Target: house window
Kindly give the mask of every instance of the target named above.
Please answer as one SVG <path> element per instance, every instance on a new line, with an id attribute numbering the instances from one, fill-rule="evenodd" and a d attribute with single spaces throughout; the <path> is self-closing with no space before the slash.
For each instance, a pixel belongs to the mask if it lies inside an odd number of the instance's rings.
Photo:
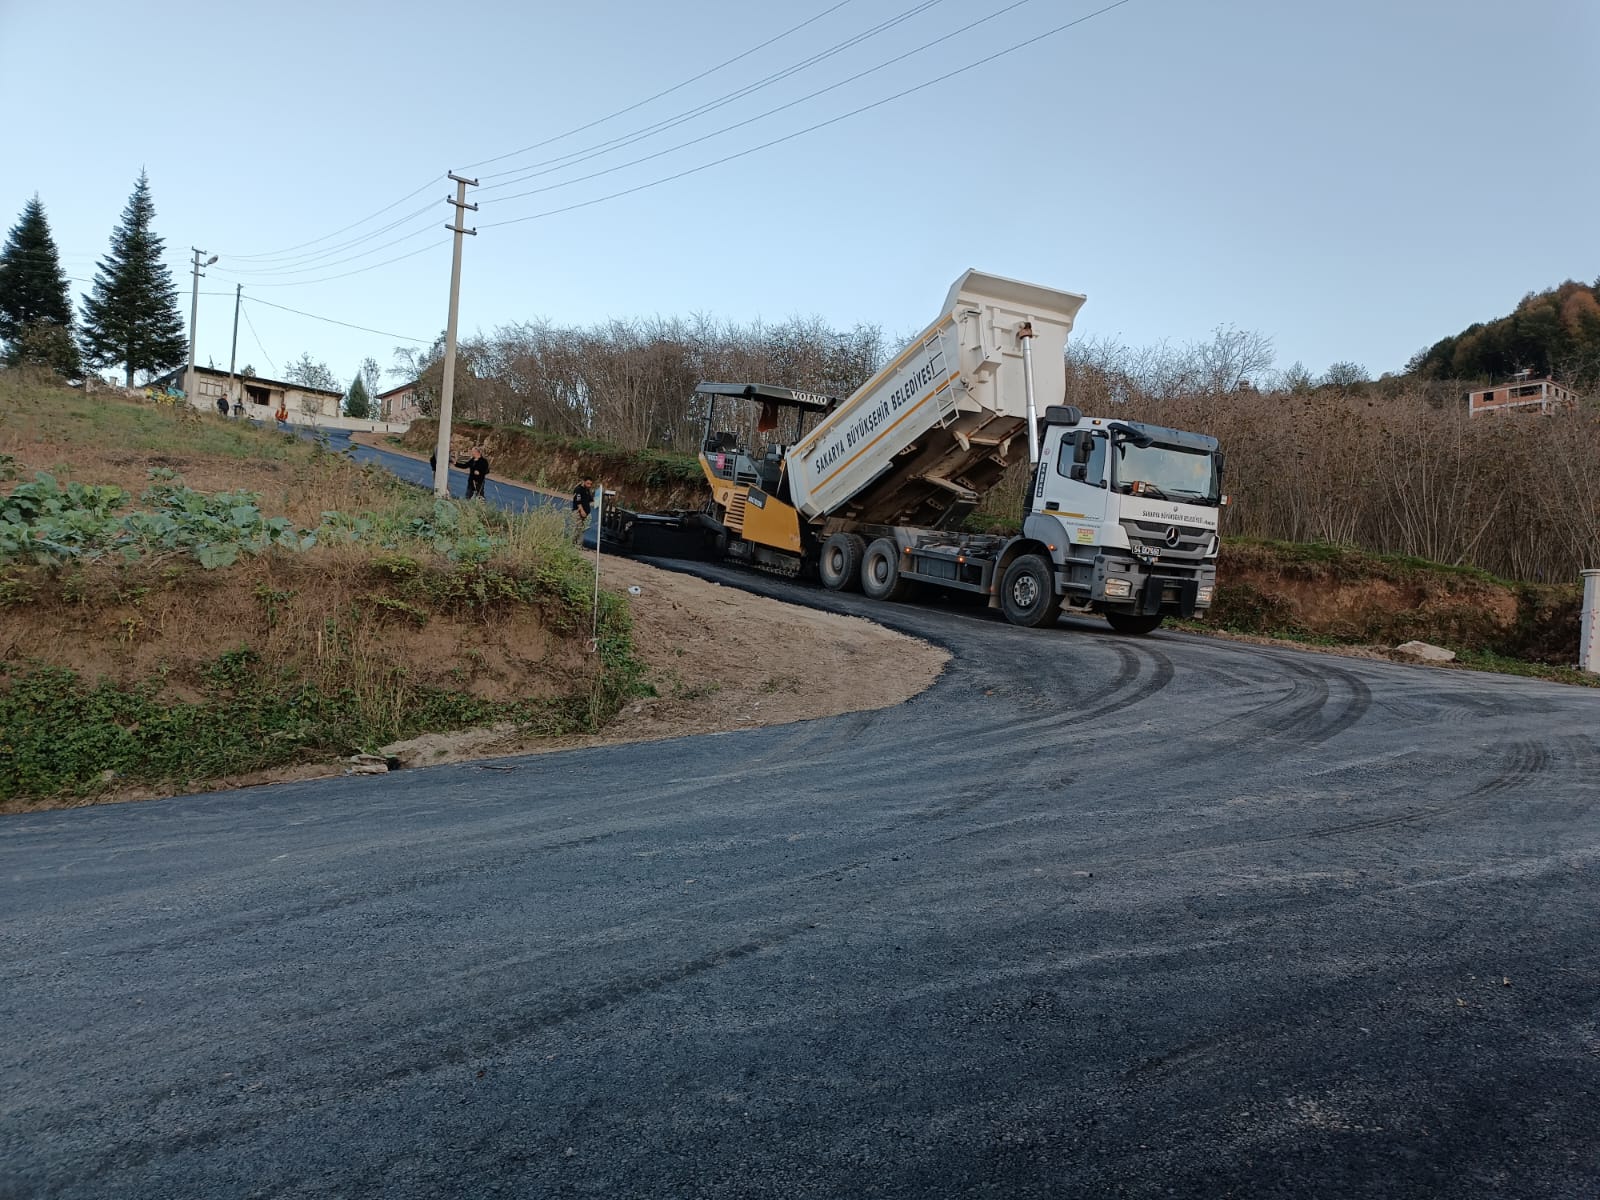
<path id="1" fill-rule="evenodd" d="M 254 405 L 267 406 L 270 401 L 270 394 L 267 388 L 247 384 L 244 389 L 247 397 Z"/>

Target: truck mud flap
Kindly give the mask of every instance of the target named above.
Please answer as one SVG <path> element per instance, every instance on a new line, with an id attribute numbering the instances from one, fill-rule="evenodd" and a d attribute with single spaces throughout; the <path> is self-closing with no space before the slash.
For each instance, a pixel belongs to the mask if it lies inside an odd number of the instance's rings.
<path id="1" fill-rule="evenodd" d="M 1144 588 L 1139 611 L 1145 615 L 1167 614 L 1188 618 L 1193 617 L 1197 607 L 1198 579 L 1154 577 L 1148 579 Z"/>

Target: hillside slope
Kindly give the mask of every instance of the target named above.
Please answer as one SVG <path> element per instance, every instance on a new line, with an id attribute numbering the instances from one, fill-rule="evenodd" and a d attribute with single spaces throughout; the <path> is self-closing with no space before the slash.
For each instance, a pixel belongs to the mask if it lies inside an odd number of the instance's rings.
<path id="1" fill-rule="evenodd" d="M 218 418 L 49 387 L 24 386 L 0 374 L 0 808 L 136 796 L 334 772 L 355 752 L 385 752 L 412 764 L 600 739 L 625 705 L 629 738 L 737 728 L 894 703 L 933 680 L 943 653 L 862 622 L 807 613 L 684 578 L 642 579 L 643 567 L 596 594 L 593 561 L 578 554 L 560 513 L 504 514 L 484 506 L 445 502 L 299 439 Z M 806 668 L 845 653 L 833 676 L 878 675 L 892 687 L 802 688 Z M 395 743 L 433 739 L 403 752 Z"/>

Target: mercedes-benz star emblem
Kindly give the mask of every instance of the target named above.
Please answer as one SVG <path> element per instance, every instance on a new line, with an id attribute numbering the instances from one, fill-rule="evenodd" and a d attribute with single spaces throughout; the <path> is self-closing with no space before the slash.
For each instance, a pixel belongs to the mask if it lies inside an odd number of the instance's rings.
<path id="1" fill-rule="evenodd" d="M 1164 539 L 1167 546 L 1171 548 L 1175 548 L 1179 545 L 1181 537 L 1180 530 L 1176 527 L 1169 527 L 1165 533 Z"/>

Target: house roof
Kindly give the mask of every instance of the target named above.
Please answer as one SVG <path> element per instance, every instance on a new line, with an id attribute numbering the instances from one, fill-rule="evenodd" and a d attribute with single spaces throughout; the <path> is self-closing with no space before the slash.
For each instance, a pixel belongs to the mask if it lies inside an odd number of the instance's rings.
<path id="1" fill-rule="evenodd" d="M 380 400 L 387 399 L 405 392 L 415 390 L 419 381 L 414 380 L 391 389 L 377 394 L 376 398 Z"/>
<path id="2" fill-rule="evenodd" d="M 240 380 L 311 394 L 342 398 L 344 392 L 295 383 L 287 382 L 254 375 L 249 376 L 235 375 Z M 186 368 L 178 368 L 150 382 L 154 384 L 169 384 L 179 382 L 186 372 Z M 194 369 L 197 374 L 219 379 L 229 379 L 229 373 L 215 368 L 196 365 Z"/>

